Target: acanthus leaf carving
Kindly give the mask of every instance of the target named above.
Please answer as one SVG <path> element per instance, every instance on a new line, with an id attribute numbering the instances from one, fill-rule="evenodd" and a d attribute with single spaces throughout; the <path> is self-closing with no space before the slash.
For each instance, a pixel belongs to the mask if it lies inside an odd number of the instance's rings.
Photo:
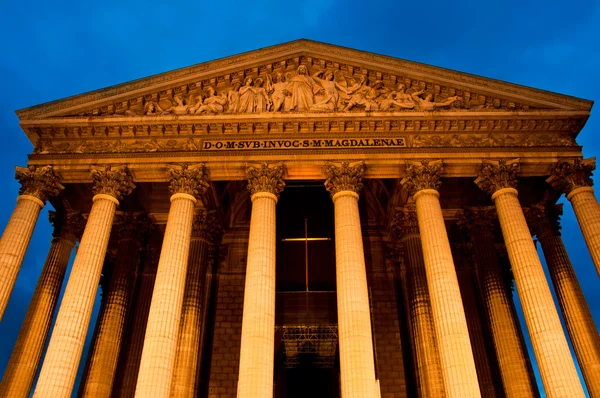
<path id="1" fill-rule="evenodd" d="M 587 159 L 576 159 L 572 162 L 564 160 L 559 161 L 557 165 L 552 172 L 552 175 L 546 180 L 555 190 L 569 194 L 568 193 L 577 188 L 584 187 L 593 187 L 592 175 L 596 167 L 595 161 L 595 157 Z"/>
<path id="2" fill-rule="evenodd" d="M 202 210 L 198 210 L 194 216 L 193 222 L 192 237 L 202 239 L 208 242 L 213 246 L 216 245 L 222 232 L 222 228 L 215 214 L 211 212 L 209 212 Z"/>
<path id="3" fill-rule="evenodd" d="M 167 170 L 170 180 L 169 190 L 172 195 L 179 193 L 183 193 L 191 195 L 198 199 L 210 186 L 209 182 L 208 171 L 204 164 L 188 165 L 188 164 L 172 165 Z"/>
<path id="4" fill-rule="evenodd" d="M 284 168 L 282 164 L 269 167 L 268 163 L 263 163 L 257 166 L 246 165 L 245 175 L 248 182 L 247 188 L 251 196 L 260 192 L 267 192 L 273 194 L 278 197 L 285 187 L 285 183 L 283 179 L 284 173 Z"/>
<path id="5" fill-rule="evenodd" d="M 38 167 L 31 165 L 27 167 L 23 167 L 15 166 L 15 178 L 20 182 L 21 186 L 19 193 L 21 195 L 30 195 L 35 197 L 44 202 L 50 197 L 57 196 L 64 187 L 60 184 L 60 180 L 54 172 L 52 166 L 48 166 Z"/>
<path id="6" fill-rule="evenodd" d="M 50 222 L 54 227 L 52 235 L 56 238 L 61 237 L 78 241 L 80 240 L 86 225 L 86 221 L 79 211 L 51 211 L 48 212 Z"/>
<path id="7" fill-rule="evenodd" d="M 413 205 L 409 205 L 402 209 L 396 210 L 393 217 L 391 225 L 392 229 L 400 239 L 407 236 L 411 235 L 415 235 L 419 234 L 419 230 L 418 219 L 416 211 L 416 207 Z"/>
<path id="8" fill-rule="evenodd" d="M 543 235 L 547 233 L 551 233 L 557 236 L 561 235 L 560 217 L 563 215 L 563 204 L 538 203 L 524 210 L 524 214 L 528 225 L 531 231 L 532 235 L 536 235 L 538 239 Z"/>
<path id="9" fill-rule="evenodd" d="M 90 172 L 93 179 L 93 188 L 92 188 L 94 195 L 103 194 L 112 196 L 119 200 L 131 193 L 136 186 L 134 185 L 132 177 L 127 166 L 114 166 L 109 165 L 105 166 L 90 166 Z"/>
<path id="10" fill-rule="evenodd" d="M 130 239 L 142 242 L 148 238 L 155 228 L 153 219 L 147 213 L 138 213 L 129 212 L 125 213 L 120 213 L 115 216 L 115 227 L 117 234 L 118 232 L 119 239 Z"/>
<path id="11" fill-rule="evenodd" d="M 400 182 L 408 191 L 412 195 L 422 190 L 429 189 L 438 190 L 441 184 L 440 175 L 443 169 L 443 160 L 426 160 L 426 159 L 419 162 L 407 162 L 406 167 L 405 174 L 403 178 Z"/>
<path id="12" fill-rule="evenodd" d="M 342 162 L 340 166 L 330 163 L 325 164 L 327 178 L 325 182 L 325 187 L 330 193 L 332 197 L 336 194 L 343 191 L 350 191 L 359 194 L 363 187 L 363 180 L 365 172 L 365 165 L 363 161 L 352 165 L 347 162 Z"/>
<path id="13" fill-rule="evenodd" d="M 482 207 L 468 207 L 458 213 L 457 225 L 471 236 L 476 235 L 492 235 L 497 222 L 497 214 L 494 206 L 486 206 Z"/>
<path id="14" fill-rule="evenodd" d="M 507 159 L 501 159 L 497 161 L 491 160 L 484 160 L 477 179 L 475 181 L 479 188 L 491 195 L 493 195 L 496 191 L 507 188 L 511 188 L 516 189 L 518 184 L 517 181 L 517 175 L 519 171 L 519 159 L 505 160 Z"/>

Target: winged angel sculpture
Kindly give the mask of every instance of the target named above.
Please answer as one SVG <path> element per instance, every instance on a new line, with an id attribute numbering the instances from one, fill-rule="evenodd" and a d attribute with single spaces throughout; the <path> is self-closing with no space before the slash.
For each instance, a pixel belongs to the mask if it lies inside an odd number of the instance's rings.
<path id="1" fill-rule="evenodd" d="M 432 94 L 413 88 L 409 91 L 403 82 L 392 88 L 387 88 L 382 80 L 368 81 L 364 74 L 358 77 L 346 76 L 341 70 L 321 69 L 310 75 L 307 65 L 299 65 L 295 72 L 277 72 L 273 75 L 248 76 L 241 82 L 234 82 L 228 90 L 220 93 L 211 85 L 196 93 L 187 95 L 177 94 L 171 99 L 166 98 L 159 101 L 151 100 L 146 101 L 143 111 L 143 115 L 205 115 L 227 113 L 302 112 L 373 111 L 393 111 L 403 109 L 411 109 L 423 111 L 432 111 L 437 108 L 448 107 L 461 98 L 455 96 L 436 103 Z"/>

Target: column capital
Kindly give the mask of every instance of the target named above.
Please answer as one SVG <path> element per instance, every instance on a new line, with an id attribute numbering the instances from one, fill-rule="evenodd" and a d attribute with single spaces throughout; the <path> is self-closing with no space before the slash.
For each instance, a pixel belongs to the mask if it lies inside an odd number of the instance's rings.
<path id="1" fill-rule="evenodd" d="M 115 229 L 118 234 L 119 240 L 124 239 L 132 239 L 140 242 L 146 239 L 154 230 L 154 221 L 145 213 L 138 213 L 129 212 L 125 213 L 118 213 L 115 218 Z"/>
<path id="2" fill-rule="evenodd" d="M 199 210 L 194 216 L 192 227 L 192 239 L 196 238 L 204 240 L 211 244 L 215 244 L 218 238 L 221 233 L 222 229 L 214 213 L 209 213 L 203 210 Z"/>
<path id="3" fill-rule="evenodd" d="M 420 191 L 428 189 L 434 190 L 438 190 L 441 184 L 440 177 L 443 167 L 443 160 L 422 160 L 418 162 L 407 162 L 406 165 L 405 175 L 400 182 L 408 191 L 411 196 Z"/>
<path id="4" fill-rule="evenodd" d="M 491 195 L 502 189 L 509 188 L 517 189 L 517 182 L 516 178 L 519 170 L 520 161 L 518 158 L 509 160 L 505 159 L 495 160 L 484 160 L 477 179 L 475 181 L 479 188 Z"/>
<path id="5" fill-rule="evenodd" d="M 72 211 L 67 212 L 63 211 L 51 211 L 48 212 L 50 222 L 54 228 L 52 235 L 56 238 L 66 238 L 75 241 L 79 241 L 81 238 L 86 224 L 86 220 L 82 216 L 80 212 Z"/>
<path id="6" fill-rule="evenodd" d="M 270 193 L 279 198 L 279 194 L 283 191 L 285 184 L 283 179 L 284 171 L 284 164 L 278 164 L 271 167 L 266 162 L 256 166 L 246 164 L 246 168 L 245 175 L 248 182 L 247 188 L 251 195 L 263 192 Z"/>
<path id="7" fill-rule="evenodd" d="M 591 178 L 596 167 L 595 161 L 595 157 L 585 159 L 575 159 L 572 161 L 560 160 L 552 171 L 552 175 L 546 180 L 555 190 L 568 194 L 575 189 L 585 187 L 593 187 L 593 181 Z"/>
<path id="8" fill-rule="evenodd" d="M 457 225 L 471 236 L 476 235 L 493 235 L 494 228 L 497 220 L 497 214 L 494 206 L 486 206 L 484 207 L 467 207 L 462 211 L 458 213 L 458 218 Z"/>
<path id="9" fill-rule="evenodd" d="M 130 194 L 135 187 L 133 180 L 127 166 L 115 166 L 108 165 L 104 166 L 91 166 L 90 170 L 93 180 L 93 191 L 94 195 L 102 194 L 111 196 L 119 200 Z"/>
<path id="10" fill-rule="evenodd" d="M 209 187 L 208 170 L 203 163 L 193 165 L 184 164 L 171 165 L 167 170 L 167 172 L 170 177 L 169 192 L 170 190 L 171 195 L 182 193 L 190 195 L 197 199 L 203 194 L 204 194 Z"/>
<path id="11" fill-rule="evenodd" d="M 411 235 L 419 235 L 419 228 L 417 215 L 416 208 L 413 204 L 404 208 L 396 210 L 393 218 L 391 224 L 392 229 L 400 239 L 402 239 Z"/>
<path id="12" fill-rule="evenodd" d="M 359 194 L 362 189 L 363 185 L 362 181 L 364 177 L 365 169 L 365 165 L 363 161 L 352 165 L 347 162 L 343 162 L 340 166 L 327 162 L 325 166 L 327 178 L 324 185 L 330 193 L 332 197 L 341 192 L 348 191 Z"/>
<path id="13" fill-rule="evenodd" d="M 44 202 L 50 197 L 57 196 L 64 187 L 60 184 L 60 180 L 54 172 L 52 166 L 48 166 L 38 167 L 31 165 L 27 167 L 23 167 L 15 166 L 15 178 L 20 182 L 21 186 L 19 193 L 21 195 L 29 195 L 37 198 Z"/>
<path id="14" fill-rule="evenodd" d="M 550 233 L 556 236 L 561 236 L 560 229 L 561 229 L 560 222 L 560 217 L 563 213 L 563 204 L 550 205 L 552 204 L 538 203 L 540 204 L 533 205 L 528 209 L 524 210 L 524 213 L 529 227 L 530 227 L 532 234 L 536 235 L 538 239 L 545 234 Z"/>

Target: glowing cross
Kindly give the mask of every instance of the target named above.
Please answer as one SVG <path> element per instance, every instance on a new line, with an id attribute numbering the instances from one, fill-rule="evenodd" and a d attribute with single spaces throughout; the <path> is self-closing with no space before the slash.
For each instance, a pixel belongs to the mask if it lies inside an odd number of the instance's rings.
<path id="1" fill-rule="evenodd" d="M 304 238 L 291 238 L 281 239 L 285 242 L 296 241 L 305 241 L 305 282 L 306 292 L 310 291 L 309 290 L 308 280 L 309 276 L 308 271 L 308 241 L 330 241 L 332 238 L 308 238 L 308 220 L 306 217 L 304 220 Z"/>

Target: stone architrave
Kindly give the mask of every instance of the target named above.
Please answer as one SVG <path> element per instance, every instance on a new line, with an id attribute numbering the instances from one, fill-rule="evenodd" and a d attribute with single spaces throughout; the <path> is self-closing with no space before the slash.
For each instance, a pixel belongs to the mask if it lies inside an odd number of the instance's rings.
<path id="1" fill-rule="evenodd" d="M 445 390 L 448 397 L 481 397 L 476 369 L 470 342 L 468 329 L 457 277 L 439 200 L 438 189 L 441 183 L 439 179 L 443 166 L 442 160 L 432 161 L 425 160 L 407 164 L 406 173 L 401 183 L 415 199 L 428 285 Z"/>
<path id="2" fill-rule="evenodd" d="M 375 378 L 370 306 L 361 227 L 358 206 L 359 193 L 363 186 L 362 182 L 365 167 L 363 162 L 353 165 L 344 162 L 339 166 L 327 163 L 325 188 L 330 192 L 334 204 L 335 222 L 336 275 L 341 387 L 344 398 L 373 398 L 379 396 L 378 385 Z"/>
<path id="3" fill-rule="evenodd" d="M 528 228 L 518 197 L 516 176 L 519 168 L 519 159 L 513 160 L 484 161 L 479 176 L 475 182 L 481 189 L 491 195 L 495 205 L 512 268 L 517 290 L 522 304 L 525 319 L 545 391 L 550 396 L 584 397 L 584 394 L 575 367 L 543 269 Z"/>
<path id="4" fill-rule="evenodd" d="M 26 315 L 0 385 L 0 396 L 6 397 L 23 398 L 29 397 L 30 393 L 48 335 L 72 250 L 76 243 L 80 238 L 86 222 L 80 214 L 75 212 L 65 214 L 49 211 L 50 222 L 54 224 L 54 229 L 52 243 Z"/>
<path id="5" fill-rule="evenodd" d="M 521 339 L 517 321 L 513 316 L 511 305 L 511 299 L 496 254 L 493 232 L 494 225 L 496 218 L 496 212 L 493 207 L 467 208 L 459 219 L 459 224 L 467 233 L 473 246 L 473 252 L 478 271 L 479 283 L 486 306 L 494 344 L 504 388 L 507 398 L 518 397 L 532 397 L 538 394 L 537 389 L 529 376 L 527 360 L 527 353 L 521 343 Z"/>
<path id="6" fill-rule="evenodd" d="M 67 398 L 71 396 L 91 316 L 115 213 L 119 200 L 130 193 L 135 187 L 126 166 L 114 167 L 113 166 L 91 167 L 91 173 L 93 180 L 93 203 L 64 294 L 34 393 L 34 397 Z"/>
<path id="7" fill-rule="evenodd" d="M 554 288 L 573 347 L 589 393 L 591 397 L 600 397 L 600 336 L 576 276 L 572 265 L 561 237 L 559 219 L 562 212 L 562 205 L 557 205 L 550 207 L 541 204 L 530 207 L 527 215 L 529 223 L 541 245 Z"/>
<path id="8" fill-rule="evenodd" d="M 407 299 L 413 340 L 415 347 L 417 375 L 422 396 L 427 397 L 445 397 L 443 380 L 435 333 L 431 306 L 425 271 L 425 267 L 416 211 L 415 206 L 410 206 L 402 210 L 397 211 L 394 217 L 393 227 L 405 252 L 406 283 Z"/>
<path id="9" fill-rule="evenodd" d="M 271 167 L 264 163 L 257 167 L 249 166 L 245 170 L 252 203 L 244 295 L 238 385 L 237 396 L 247 398 L 267 398 L 273 395 L 275 308 L 276 231 L 276 206 L 279 196 L 285 185 L 283 179 L 284 171 L 283 164 Z"/>
<path id="10" fill-rule="evenodd" d="M 49 197 L 57 196 L 64 187 L 60 183 L 51 166 L 38 167 L 32 166 L 26 168 L 15 166 L 15 177 L 21 184 L 17 204 L 2 235 L 0 242 L 0 322 L 3 317 L 7 305 L 40 212 Z"/>
<path id="11" fill-rule="evenodd" d="M 546 180 L 557 190 L 563 192 L 571 203 L 585 240 L 599 276 L 600 276 L 600 207 L 594 193 L 592 175 L 596 167 L 595 158 L 583 159 L 585 160 L 576 159 L 572 162 L 560 161 L 554 170 L 552 175 Z"/>
<path id="12" fill-rule="evenodd" d="M 89 351 L 88 357 L 89 365 L 82 380 L 79 397 L 107 397 L 111 396 L 113 384 L 123 337 L 126 314 L 129 308 L 136 275 L 136 270 L 139 262 L 140 252 L 143 243 L 152 229 L 152 220 L 145 214 L 124 213 L 117 216 L 115 227 L 118 233 L 118 245 L 114 266 L 103 297 L 104 301 L 96 325 L 96 334 Z"/>
<path id="13" fill-rule="evenodd" d="M 169 397 L 171 393 L 172 380 L 175 364 L 180 324 L 184 295 L 195 204 L 200 197 L 209 188 L 208 171 L 203 164 L 189 166 L 185 164 L 169 168 L 171 203 L 150 308 L 135 394 L 136 397 Z"/>
<path id="14" fill-rule="evenodd" d="M 147 322 L 160 254 L 160 245 L 158 244 L 149 242 L 145 249 L 142 262 L 143 264 L 141 271 L 138 275 L 134 297 L 131 309 L 127 316 L 128 320 L 127 330 L 121 351 L 112 393 L 115 398 L 130 398 L 134 397 Z"/>
<path id="15" fill-rule="evenodd" d="M 202 347 L 200 345 L 202 332 L 205 325 L 202 324 L 202 316 L 205 309 L 201 307 L 204 288 L 203 284 L 210 259 L 214 252 L 220 231 L 215 215 L 209 214 L 205 211 L 200 211 L 195 214 L 194 218 L 183 304 L 173 381 L 171 393 L 171 397 L 195 397 L 199 395 L 197 378 L 201 362 Z"/>

